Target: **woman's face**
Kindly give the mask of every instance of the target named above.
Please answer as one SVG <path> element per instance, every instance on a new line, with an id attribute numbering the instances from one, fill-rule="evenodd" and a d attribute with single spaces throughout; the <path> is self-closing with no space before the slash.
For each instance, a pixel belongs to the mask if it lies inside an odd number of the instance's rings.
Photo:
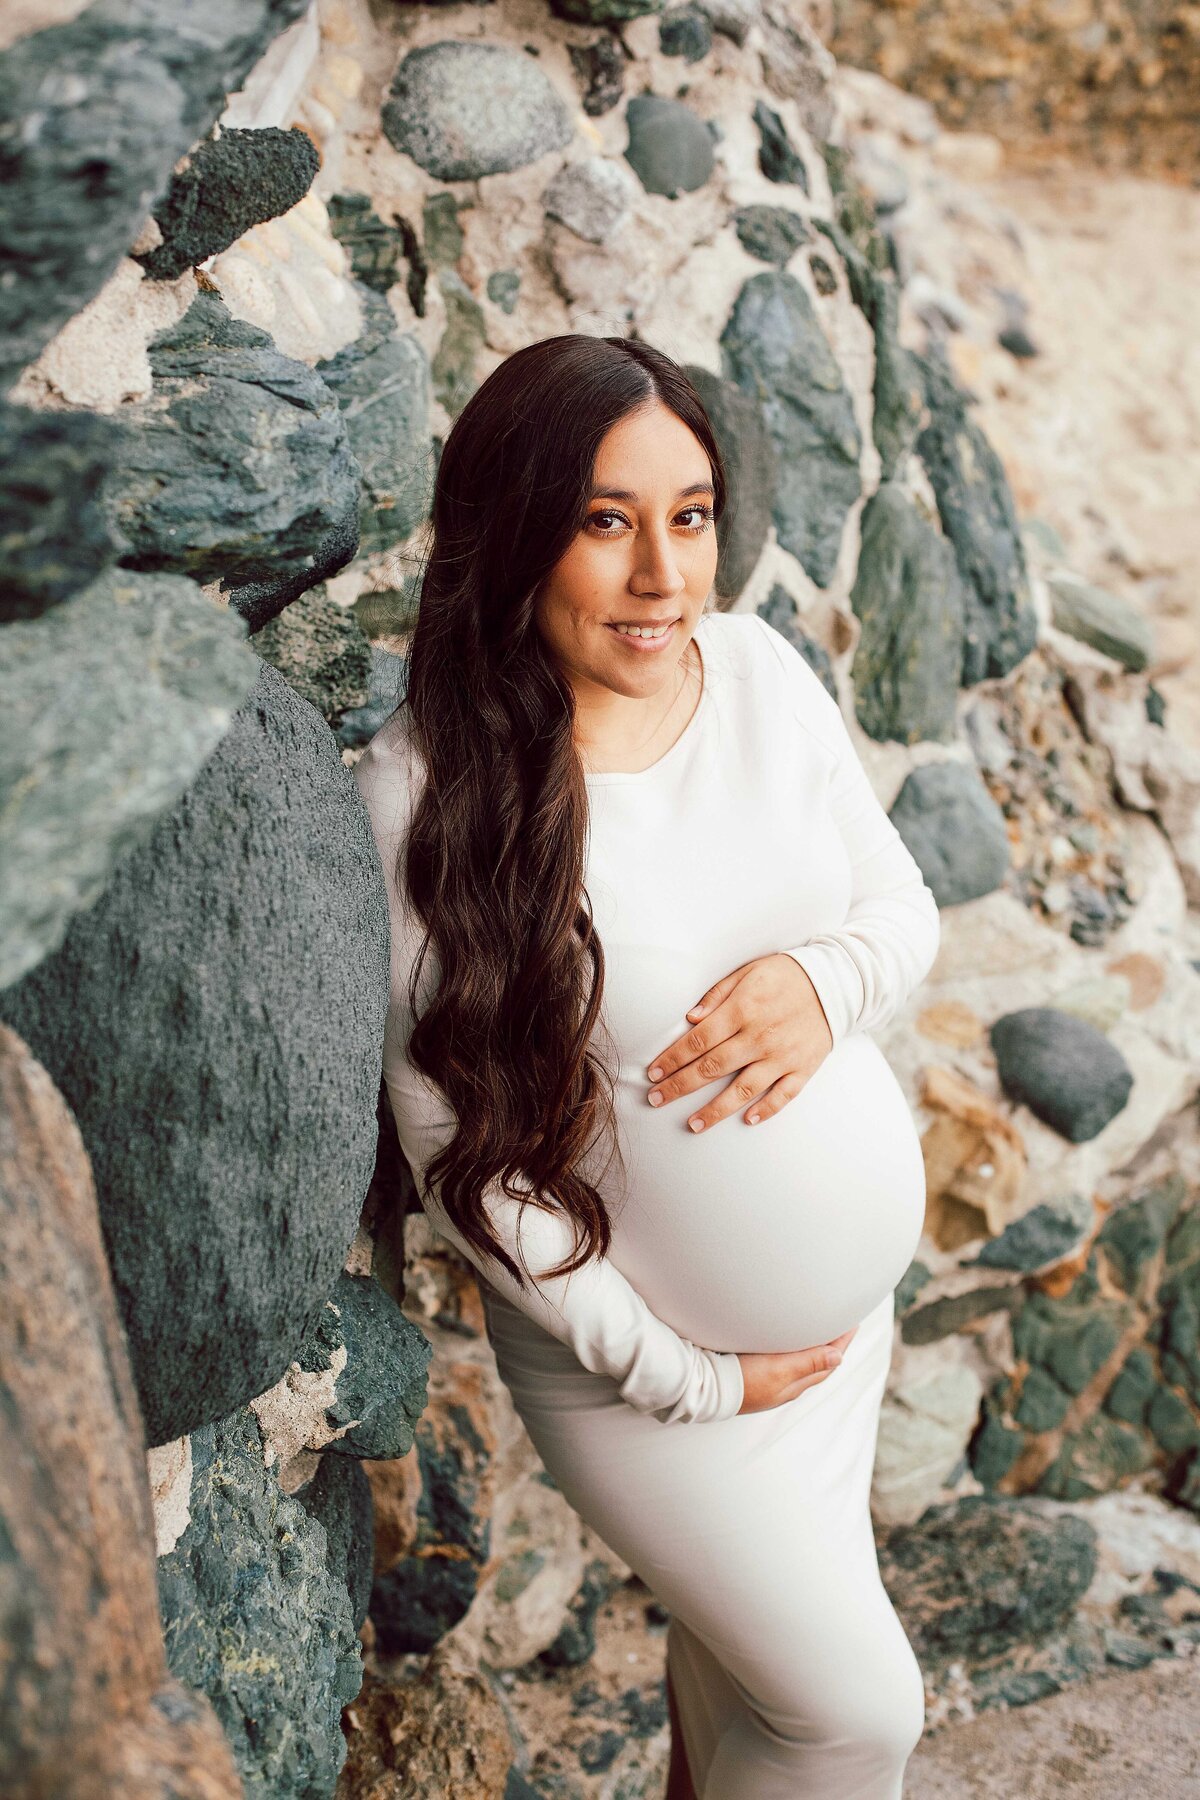
<path id="1" fill-rule="evenodd" d="M 657 399 L 616 423 L 603 438 L 596 458 L 587 522 L 540 588 L 535 604 L 535 619 L 542 636 L 573 686 L 579 706 L 611 714 L 615 696 L 644 701 L 677 686 L 677 670 L 712 587 L 717 561 L 711 470 L 706 452 L 687 424 Z M 625 623 L 652 626 L 669 621 L 663 637 L 649 640 L 621 635 L 615 627 Z"/>

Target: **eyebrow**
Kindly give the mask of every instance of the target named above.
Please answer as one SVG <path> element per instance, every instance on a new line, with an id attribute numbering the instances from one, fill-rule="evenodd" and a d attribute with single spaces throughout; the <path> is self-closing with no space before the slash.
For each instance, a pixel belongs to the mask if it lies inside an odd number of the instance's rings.
<path id="1" fill-rule="evenodd" d="M 589 502 L 601 498 L 637 503 L 639 496 L 634 492 L 629 490 L 607 489 L 603 490 L 595 489 L 589 496 Z M 711 482 L 703 481 L 682 488 L 675 497 L 676 501 L 693 494 L 704 492 L 712 495 L 714 490 Z"/>

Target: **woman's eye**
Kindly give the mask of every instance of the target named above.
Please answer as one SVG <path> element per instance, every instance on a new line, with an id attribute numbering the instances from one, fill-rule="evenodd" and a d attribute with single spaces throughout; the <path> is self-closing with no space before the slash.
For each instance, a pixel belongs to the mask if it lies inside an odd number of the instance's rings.
<path id="1" fill-rule="evenodd" d="M 699 532 L 705 530 L 712 519 L 713 515 L 712 508 L 700 504 L 685 509 L 685 513 L 698 514 L 700 518 L 700 524 L 685 528 L 694 531 Z"/>
<path id="2" fill-rule="evenodd" d="M 688 532 L 697 533 L 704 531 L 712 521 L 713 516 L 712 507 L 697 504 L 686 508 L 676 517 L 698 516 L 699 522 L 682 527 Z M 629 521 L 619 512 L 605 510 L 591 514 L 588 519 L 589 528 L 599 528 L 599 535 L 618 535 L 615 531 L 603 528 L 602 521 L 615 520 L 628 527 Z"/>

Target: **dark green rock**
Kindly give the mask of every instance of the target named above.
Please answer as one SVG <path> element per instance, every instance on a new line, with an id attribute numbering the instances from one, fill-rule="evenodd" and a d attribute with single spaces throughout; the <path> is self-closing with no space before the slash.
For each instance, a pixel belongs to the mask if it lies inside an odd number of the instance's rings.
<path id="1" fill-rule="evenodd" d="M 1157 1385 L 1152 1394 L 1146 1420 L 1149 1429 L 1160 1446 L 1173 1457 L 1200 1447 L 1200 1427 L 1195 1410 L 1179 1393 L 1166 1385 Z"/>
<path id="2" fill-rule="evenodd" d="M 986 1243 L 973 1261 L 979 1266 L 1011 1269 L 1030 1272 L 1060 1261 L 1077 1249 L 1091 1222 L 1092 1204 L 1086 1196 L 1077 1194 L 1037 1205 L 1012 1223 L 996 1238 Z"/>
<path id="3" fill-rule="evenodd" d="M 565 1621 L 553 1643 L 538 1656 L 538 1664 L 550 1670 L 578 1667 L 590 1662 L 596 1651 L 595 1623 L 598 1612 L 620 1584 L 610 1565 L 599 1558 L 588 1564 L 580 1587 L 573 1598 Z"/>
<path id="4" fill-rule="evenodd" d="M 969 1450 L 970 1465 L 973 1473 L 985 1489 L 993 1489 L 1012 1467 L 1024 1446 L 1024 1434 L 1007 1426 L 990 1401 L 985 1400 L 982 1420 L 974 1435 Z"/>
<path id="5" fill-rule="evenodd" d="M 849 602 L 862 627 L 853 662 L 856 714 L 864 730 L 874 739 L 913 743 L 923 740 L 950 742 L 955 738 L 957 685 L 962 663 L 964 597 L 952 549 L 895 483 L 886 482 L 872 494 L 862 511 L 858 564 Z"/>
<path id="6" fill-rule="evenodd" d="M 434 267 L 455 267 L 462 254 L 465 240 L 463 231 L 458 219 L 459 201 L 452 193 L 445 191 L 426 196 L 423 207 L 423 229 L 425 253 L 428 263 Z"/>
<path id="7" fill-rule="evenodd" d="M 259 662 L 245 641 L 245 622 L 182 578 L 109 569 L 73 598 L 40 617 L 4 625 L 0 692 L 0 988 L 18 982 L 61 945 L 72 917 L 96 903 L 121 860 L 148 837 L 160 815 L 177 801 L 217 745 L 256 679 Z"/>
<path id="8" fill-rule="evenodd" d="M 1019 663 L 1037 643 L 1037 624 L 1015 509 L 1002 462 L 984 434 L 967 412 L 968 399 L 955 381 L 944 351 L 934 343 L 927 357 L 911 353 L 922 373 L 930 419 L 918 435 L 916 446 L 934 491 L 944 532 L 953 545 L 967 597 L 961 684 L 967 686 L 989 677 L 1002 676 Z"/>
<path id="9" fill-rule="evenodd" d="M 1133 1086 L 1133 1074 L 1121 1052 L 1099 1029 L 1083 1018 L 1052 1007 L 1027 1007 L 1003 1016 L 994 1022 L 989 1034 L 1001 1084 L 1010 1099 L 1027 1104 L 1035 1114 L 1072 1143 L 1092 1140 L 1123 1110 Z"/>
<path id="10" fill-rule="evenodd" d="M 265 1468 L 263 1443 L 254 1413 L 246 1408 L 191 1435 L 193 1469 L 187 1529 L 171 1551 L 157 1560 L 158 1586 L 168 1664 L 176 1678 L 209 1696 L 230 1743 L 248 1796 L 260 1800 L 328 1800 L 347 1755 L 340 1711 L 361 1690 L 363 1670 L 350 1593 L 329 1571 L 326 1532 L 299 1501 L 282 1493 L 275 1471 Z"/>
<path id="11" fill-rule="evenodd" d="M 395 317 L 387 300 L 367 288 L 359 288 L 364 310 L 364 331 L 332 358 L 318 363 L 317 372 L 337 400 L 361 477 L 357 524 L 362 554 L 388 549 L 407 538 L 427 518 L 432 499 L 433 465 L 430 414 L 432 379 L 428 356 L 414 335 L 397 333 Z"/>
<path id="12" fill-rule="evenodd" d="M 659 47 L 662 55 L 682 57 L 689 64 L 697 62 L 709 53 L 712 47 L 712 26 L 703 11 L 688 5 L 670 7 L 661 17 L 659 33 Z"/>
<path id="13" fill-rule="evenodd" d="M 433 389 L 451 418 L 455 418 L 479 385 L 476 370 L 477 359 L 486 342 L 487 328 L 482 309 L 466 284 L 453 270 L 443 270 L 438 278 L 445 305 L 446 325 L 433 360 L 431 373 Z"/>
<path id="14" fill-rule="evenodd" d="M 374 1511 L 372 1491 L 361 1462 L 350 1456 L 333 1456 L 325 1454 L 314 1477 L 294 1493 L 308 1514 L 323 1527 L 326 1539 L 326 1565 L 332 1582 L 347 1589 L 351 1603 L 353 1629 L 359 1632 L 367 1616 L 373 1575 L 373 1539 Z"/>
<path id="15" fill-rule="evenodd" d="M 515 270 L 496 271 L 489 276 L 486 285 L 487 296 L 507 314 L 511 315 L 516 307 L 520 286 L 520 274 Z"/>
<path id="16" fill-rule="evenodd" d="M 427 1373 L 433 1350 L 428 1340 L 375 1278 L 341 1273 L 322 1309 L 297 1351 L 295 1360 L 308 1372 L 324 1371 L 341 1361 L 334 1383 L 335 1399 L 325 1414 L 327 1426 L 340 1434 L 326 1448 L 325 1455 L 389 1460 L 407 1455 L 413 1444 L 413 1430 L 427 1403 Z"/>
<path id="17" fill-rule="evenodd" d="M 1002 886 L 1012 861 L 1004 818 L 973 766 L 947 762 L 917 766 L 905 779 L 888 814 L 918 864 L 940 907 L 948 907 L 992 892 Z"/>
<path id="18" fill-rule="evenodd" d="M 914 1260 L 906 1271 L 896 1289 L 894 1299 L 895 1313 L 898 1318 L 913 1305 L 917 1296 L 932 1277 L 932 1273 L 926 1265 L 918 1260 Z"/>
<path id="19" fill-rule="evenodd" d="M 267 333 L 231 316 L 216 292 L 200 291 L 180 321 L 152 339 L 147 351 L 155 382 L 150 397 L 122 409 L 127 444 L 103 491 L 110 522 L 122 541 L 120 560 L 125 567 L 184 574 L 201 583 L 217 583 L 254 632 L 301 594 L 341 568 L 357 554 L 360 473 L 336 399 L 315 370 L 280 353 Z"/>
<path id="20" fill-rule="evenodd" d="M 940 1298 L 906 1313 L 901 1326 L 902 1340 L 908 1344 L 928 1344 L 952 1335 L 978 1319 L 1003 1310 L 1011 1312 L 1020 1305 L 1020 1289 L 1014 1286 L 976 1289 L 960 1295 Z"/>
<path id="21" fill-rule="evenodd" d="M 1150 1470 L 1156 1461 L 1152 1444 L 1144 1432 L 1114 1419 L 1101 1411 L 1092 1415 L 1081 1431 L 1065 1439 L 1058 1457 L 1038 1482 L 1037 1493 L 1059 1500 L 1072 1501 L 1090 1498 L 1122 1486 L 1131 1476 Z"/>
<path id="22" fill-rule="evenodd" d="M 403 215 L 397 212 L 391 224 L 375 213 L 368 194 L 351 191 L 331 196 L 327 203 L 331 230 L 350 255 L 352 273 L 356 280 L 381 295 L 395 283 L 403 279 L 408 300 L 416 317 L 424 317 L 427 263 L 415 229 Z"/>
<path id="23" fill-rule="evenodd" d="M 1132 1306 L 1109 1300 L 1077 1305 L 1070 1296 L 1060 1301 L 1040 1293 L 1031 1294 L 1014 1322 L 1013 1341 L 1016 1357 L 1044 1366 L 1071 1395 L 1081 1394 L 1116 1350 L 1122 1336 L 1135 1317 Z"/>
<path id="24" fill-rule="evenodd" d="M 259 655 L 282 674 L 292 688 L 336 728 L 345 713 L 366 703 L 370 686 L 371 648 L 352 609 L 337 605 L 324 586 L 309 591 L 257 634 L 254 645 Z"/>
<path id="25" fill-rule="evenodd" d="M 1129 1424 L 1143 1424 L 1157 1383 L 1157 1374 L 1153 1359 L 1145 1349 L 1138 1347 L 1130 1353 L 1105 1397 L 1104 1408 L 1112 1417 Z"/>
<path id="26" fill-rule="evenodd" d="M 106 469 L 119 457 L 124 433 L 117 421 L 84 412 L 41 412 L 0 403 L 0 618 L 0 623 L 33 619 L 80 592 L 116 558 L 117 544 L 100 499 Z"/>
<path id="27" fill-rule="evenodd" d="M 892 1528 L 880 1550 L 880 1571 L 920 1661 L 941 1664 L 958 1657 L 983 1658 L 1044 1641 L 1070 1620 L 1097 1570 L 1096 1533 L 1083 1517 L 1046 1511 L 1035 1501 L 976 1495 L 927 1509 L 915 1524 Z"/>
<path id="28" fill-rule="evenodd" d="M 803 158 L 791 143 L 785 126 L 779 114 L 760 100 L 755 103 L 753 118 L 760 135 L 759 166 L 763 174 L 772 182 L 798 185 L 805 193 L 809 192 L 808 176 Z"/>
<path id="29" fill-rule="evenodd" d="M 119 865 L 99 901 L 73 919 L 58 952 L 0 996 L 0 1012 L 48 1070 L 74 1112 L 91 1160 L 104 1233 L 150 1446 L 175 1439 L 263 1393 L 281 1378 L 346 1263 L 375 1161 L 381 1057 L 389 980 L 389 920 L 379 853 L 357 788 L 326 723 L 262 661 L 253 688 L 197 778 Z"/>
<path id="30" fill-rule="evenodd" d="M 1120 1202 L 1109 1215 L 1097 1235 L 1097 1244 L 1103 1249 L 1114 1275 L 1128 1294 L 1138 1294 L 1164 1246 L 1186 1196 L 1186 1184 L 1182 1175 L 1176 1171 L 1150 1191 Z"/>
<path id="31" fill-rule="evenodd" d="M 846 269 L 852 298 L 873 330 L 875 359 L 872 434 L 881 459 L 881 483 L 903 475 L 920 430 L 924 405 L 924 379 L 918 360 L 898 341 L 901 284 L 893 272 L 866 251 L 834 221 L 817 220 L 813 223 L 833 242 Z"/>
<path id="32" fill-rule="evenodd" d="M 284 215 L 308 193 L 320 165 L 320 155 L 310 134 L 298 126 L 287 129 L 270 126 L 256 129 L 223 129 L 219 137 L 196 144 L 183 165 L 173 173 L 166 191 L 152 210 L 163 240 L 149 252 L 131 253 L 152 280 L 171 280 L 231 245 L 257 224 Z"/>
<path id="33" fill-rule="evenodd" d="M 860 494 L 859 462 L 862 446 L 852 400 L 805 289 L 785 270 L 754 275 L 743 284 L 721 338 L 724 373 L 759 403 L 778 459 L 773 516 L 780 544 L 796 557 L 817 586 L 827 586 L 836 569 L 847 515 Z"/>
<path id="34" fill-rule="evenodd" d="M 809 240 L 811 233 L 802 216 L 786 208 L 756 204 L 739 207 L 732 217 L 740 243 L 749 253 L 762 261 L 782 267 L 787 263 L 800 245 Z"/>
<path id="35" fill-rule="evenodd" d="M 685 365 L 685 371 L 695 386 L 709 416 L 725 468 L 729 493 L 725 510 L 717 525 L 718 561 L 714 584 L 717 595 L 732 599 L 742 592 L 756 566 L 769 533 L 776 476 L 775 451 L 757 400 L 727 380 L 698 365 Z"/>
<path id="36" fill-rule="evenodd" d="M 1030 1432 L 1040 1433 L 1052 1430 L 1059 1426 L 1066 1415 L 1070 1402 L 1070 1396 L 1045 1370 L 1035 1365 L 1028 1372 L 1022 1385 L 1021 1396 L 1014 1415 L 1017 1422 Z"/>

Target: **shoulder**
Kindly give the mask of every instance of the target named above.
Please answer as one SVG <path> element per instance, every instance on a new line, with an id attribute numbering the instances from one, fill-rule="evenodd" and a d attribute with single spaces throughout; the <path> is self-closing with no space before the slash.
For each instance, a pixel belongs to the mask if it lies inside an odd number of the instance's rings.
<path id="1" fill-rule="evenodd" d="M 404 834 L 418 795 L 421 772 L 420 761 L 407 729 L 407 708 L 401 703 L 368 742 L 351 772 L 379 842 L 394 841 Z"/>
<path id="2" fill-rule="evenodd" d="M 706 614 L 702 622 L 705 634 L 701 647 L 713 646 L 722 668 L 734 670 L 745 682 L 743 691 L 749 704 L 775 703 L 789 711 L 799 724 L 831 753 L 836 755 L 845 727 L 840 708 L 808 661 L 789 639 L 755 610 Z"/>

